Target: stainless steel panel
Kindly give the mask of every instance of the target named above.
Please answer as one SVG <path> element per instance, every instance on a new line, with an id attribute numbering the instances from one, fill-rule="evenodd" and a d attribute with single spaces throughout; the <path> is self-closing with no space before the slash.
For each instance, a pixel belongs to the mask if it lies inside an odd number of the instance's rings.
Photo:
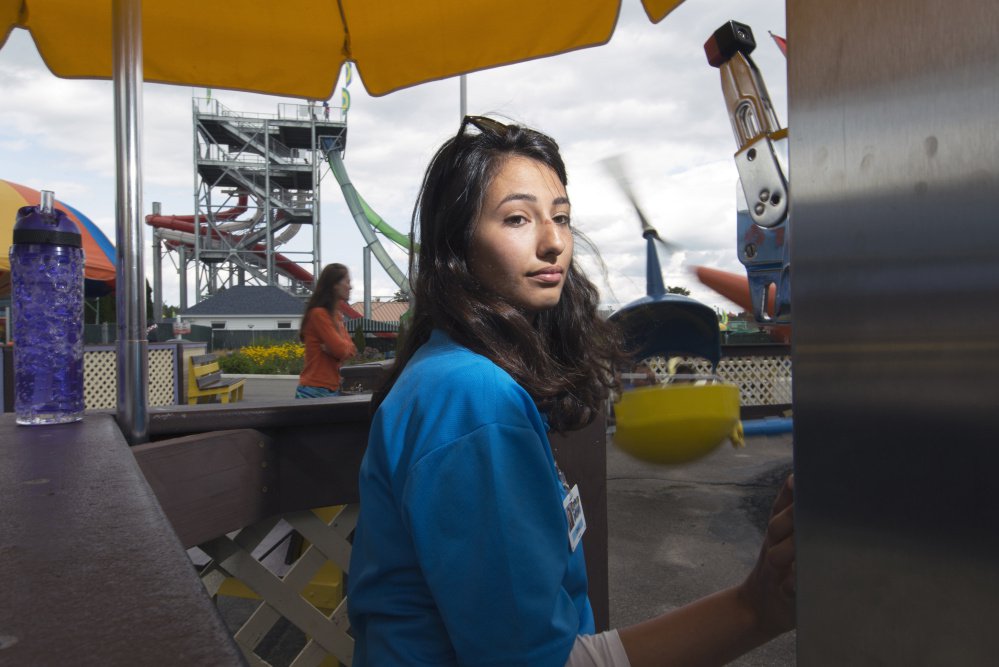
<path id="1" fill-rule="evenodd" d="M 999 470 L 999 95 L 999 3 L 979 0 L 899 0 L 825 2 L 788 0 L 792 256 L 794 403 L 799 601 L 798 665 L 992 665 L 999 655 L 999 493 L 994 478 Z"/>

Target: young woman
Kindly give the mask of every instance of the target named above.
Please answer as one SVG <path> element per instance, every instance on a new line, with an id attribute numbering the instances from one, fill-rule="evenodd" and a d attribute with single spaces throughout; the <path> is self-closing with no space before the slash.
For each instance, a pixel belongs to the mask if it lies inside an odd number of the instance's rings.
<path id="1" fill-rule="evenodd" d="M 320 274 L 315 289 L 306 306 L 300 331 L 300 338 L 305 344 L 305 363 L 296 392 L 296 398 L 316 398 L 340 395 L 340 368 L 343 362 L 356 354 L 356 348 L 346 329 L 339 307 L 340 301 L 348 301 L 351 288 L 350 277 L 347 267 L 341 264 L 334 263 L 326 266 Z"/>
<path id="2" fill-rule="evenodd" d="M 575 541 L 566 512 L 576 501 L 553 459 L 546 433 L 573 429 L 592 421 L 613 384 L 613 366 L 621 361 L 611 327 L 596 314 L 597 292 L 572 261 L 573 243 L 565 168 L 554 141 L 535 131 L 481 117 L 466 117 L 457 135 L 439 148 L 426 173 L 413 219 L 420 243 L 418 261 L 410 267 L 416 306 L 412 326 L 374 418 L 360 476 L 361 509 L 350 566 L 349 609 L 355 640 L 354 665 L 553 665 L 720 665 L 793 626 L 793 533 L 790 485 L 777 501 L 759 561 L 743 584 L 637 626 L 595 634 L 581 545 Z"/>

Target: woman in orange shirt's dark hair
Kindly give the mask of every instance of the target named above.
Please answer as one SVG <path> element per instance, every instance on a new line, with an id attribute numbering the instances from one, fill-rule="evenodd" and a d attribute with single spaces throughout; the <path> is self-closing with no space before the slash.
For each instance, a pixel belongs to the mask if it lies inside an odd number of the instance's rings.
<path id="1" fill-rule="evenodd" d="M 345 265 L 334 263 L 326 266 L 320 274 L 315 289 L 306 306 L 300 330 L 300 338 L 305 345 L 305 363 L 296 392 L 296 398 L 317 398 L 340 395 L 340 368 L 343 362 L 356 354 L 356 348 L 347 331 L 339 307 L 340 301 L 347 301 L 351 288 L 349 272 Z"/>

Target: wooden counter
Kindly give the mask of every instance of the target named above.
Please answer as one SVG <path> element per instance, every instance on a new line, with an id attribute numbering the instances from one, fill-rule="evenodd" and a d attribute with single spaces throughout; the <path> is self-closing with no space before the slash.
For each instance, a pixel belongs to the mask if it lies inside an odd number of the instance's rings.
<path id="1" fill-rule="evenodd" d="M 74 424 L 30 427 L 17 426 L 11 413 L 0 417 L 0 665 L 240 665 L 245 663 L 140 470 L 112 416 L 98 413 Z"/>

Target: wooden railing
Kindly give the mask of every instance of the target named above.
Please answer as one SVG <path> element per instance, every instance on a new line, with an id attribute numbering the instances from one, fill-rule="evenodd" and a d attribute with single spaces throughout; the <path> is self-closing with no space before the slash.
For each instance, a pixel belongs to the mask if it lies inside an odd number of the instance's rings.
<path id="1" fill-rule="evenodd" d="M 0 591 L 0 663 L 14 665 L 98 664 L 103 665 L 245 665 L 240 652 L 193 571 L 188 557 L 110 414 L 91 414 L 78 423 L 41 427 L 17 427 L 11 414 L 0 415 Z"/>

